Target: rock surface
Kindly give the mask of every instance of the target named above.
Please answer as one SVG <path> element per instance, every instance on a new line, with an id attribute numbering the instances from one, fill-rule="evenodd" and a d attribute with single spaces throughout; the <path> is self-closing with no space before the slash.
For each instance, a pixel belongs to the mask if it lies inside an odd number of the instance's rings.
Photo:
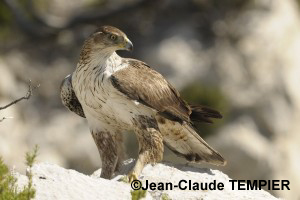
<path id="1" fill-rule="evenodd" d="M 117 176 L 112 180 L 108 180 L 97 177 L 101 170 L 96 171 L 93 175 L 89 176 L 80 173 L 74 170 L 68 170 L 53 164 L 44 163 L 40 163 L 33 166 L 33 185 L 36 189 L 36 200 L 45 200 L 49 199 L 64 200 L 80 200 L 87 199 L 91 200 L 95 199 L 131 199 L 131 189 L 130 184 L 118 181 L 122 175 Z M 235 199 L 246 200 L 254 199 L 273 200 L 277 199 L 267 192 L 263 190 L 233 190 L 228 176 L 217 170 L 213 170 L 205 168 L 195 168 L 184 165 L 173 166 L 168 164 L 158 164 L 154 166 L 146 165 L 140 178 L 144 185 L 146 180 L 157 183 L 160 182 L 170 182 L 174 184 L 178 184 L 180 180 L 190 180 L 193 182 L 199 182 L 209 183 L 215 180 L 218 183 L 224 183 L 224 190 L 189 191 L 187 190 L 183 191 L 178 189 L 161 191 L 157 190 L 148 190 L 145 199 L 162 199 L 162 197 L 170 199 L 203 199 L 207 200 L 212 199 Z M 19 187 L 27 183 L 28 180 L 26 176 L 16 173 Z M 124 165 L 123 171 L 127 171 L 133 163 L 131 160 Z"/>

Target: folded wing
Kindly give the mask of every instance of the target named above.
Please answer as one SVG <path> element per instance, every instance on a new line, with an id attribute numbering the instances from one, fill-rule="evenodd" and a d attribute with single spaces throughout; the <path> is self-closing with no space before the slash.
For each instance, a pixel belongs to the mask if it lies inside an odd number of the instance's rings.
<path id="1" fill-rule="evenodd" d="M 190 118 L 191 110 L 188 104 L 180 98 L 179 94 L 176 89 L 167 82 L 162 75 L 157 72 L 144 63 L 140 61 L 132 59 L 124 59 L 124 62 L 127 62 L 128 66 L 125 68 L 114 73 L 111 77 L 112 84 L 121 92 L 131 99 L 139 102 L 156 110 L 163 116 L 169 119 L 174 120 L 180 122 L 190 122 Z"/>
<path id="2" fill-rule="evenodd" d="M 69 109 L 69 110 L 82 117 L 85 118 L 85 115 L 81 105 L 77 98 L 72 86 L 72 75 L 70 74 L 64 78 L 61 84 L 60 88 L 61 92 L 60 94 L 63 105 Z"/>

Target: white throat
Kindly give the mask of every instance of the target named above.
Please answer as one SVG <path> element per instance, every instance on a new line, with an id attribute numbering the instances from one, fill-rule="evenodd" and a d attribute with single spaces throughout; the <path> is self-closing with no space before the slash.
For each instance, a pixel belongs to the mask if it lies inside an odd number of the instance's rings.
<path id="1" fill-rule="evenodd" d="M 92 87 L 93 89 L 95 85 L 99 86 L 105 83 L 110 77 L 113 73 L 117 71 L 126 67 L 127 66 L 126 62 L 123 62 L 123 58 L 118 55 L 115 51 L 111 54 L 104 52 L 100 53 L 96 53 L 90 52 L 89 57 L 83 60 L 81 59 L 77 66 L 77 67 L 72 77 L 72 83 L 74 88 L 80 88 L 82 91 L 84 86 L 85 89 Z"/>
<path id="2" fill-rule="evenodd" d="M 96 68 L 102 72 L 102 73 L 106 71 L 107 72 L 113 73 L 118 70 L 119 70 L 120 67 L 122 62 L 122 58 L 115 52 L 110 55 L 107 54 L 91 53 L 90 62 L 85 64 L 89 66 L 84 66 L 90 68 L 90 70 L 94 70 L 92 69 Z"/>
<path id="3" fill-rule="evenodd" d="M 111 74 L 125 67 L 122 63 L 123 58 L 119 56 L 115 51 L 111 54 L 107 52 L 91 52 L 89 56 L 86 60 L 79 62 L 75 71 L 75 74 L 83 76 L 88 76 L 93 74 L 93 75 L 97 74 L 98 76 L 103 74 L 106 73 Z"/>

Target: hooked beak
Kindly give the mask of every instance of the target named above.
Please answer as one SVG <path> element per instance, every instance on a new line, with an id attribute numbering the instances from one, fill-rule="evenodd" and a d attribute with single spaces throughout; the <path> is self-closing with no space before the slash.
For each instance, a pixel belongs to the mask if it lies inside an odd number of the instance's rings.
<path id="1" fill-rule="evenodd" d="M 133 49 L 133 45 L 131 41 L 127 38 L 125 38 L 124 45 L 125 46 L 123 46 L 125 50 L 130 51 L 134 50 Z"/>

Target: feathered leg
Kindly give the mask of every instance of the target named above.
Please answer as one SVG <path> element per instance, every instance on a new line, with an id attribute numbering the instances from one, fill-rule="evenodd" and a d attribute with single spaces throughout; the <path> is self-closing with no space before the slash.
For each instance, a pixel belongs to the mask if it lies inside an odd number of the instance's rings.
<path id="1" fill-rule="evenodd" d="M 117 147 L 118 147 L 117 150 L 118 158 L 117 163 L 115 168 L 115 172 L 120 170 L 121 167 L 125 158 L 125 152 L 123 140 L 123 134 L 121 133 L 117 133 L 115 139 L 116 139 Z"/>
<path id="2" fill-rule="evenodd" d="M 119 143 L 122 143 L 122 137 L 120 137 L 118 133 L 111 134 L 110 132 L 102 131 L 92 131 L 92 135 L 99 151 L 102 163 L 102 168 L 100 177 L 107 179 L 111 179 L 116 169 L 119 158 L 121 159 L 120 152 L 121 152 Z"/>
<path id="3" fill-rule="evenodd" d="M 136 133 L 139 145 L 139 154 L 135 165 L 133 169 L 129 174 L 129 180 L 130 182 L 135 179 L 137 179 L 146 164 L 152 163 L 153 164 L 158 162 L 162 160 L 163 156 L 164 147 L 163 144 L 163 139 L 161 134 L 159 131 L 157 123 L 155 119 L 147 116 L 138 116 L 136 120 L 135 121 L 136 128 L 135 133 Z"/>

